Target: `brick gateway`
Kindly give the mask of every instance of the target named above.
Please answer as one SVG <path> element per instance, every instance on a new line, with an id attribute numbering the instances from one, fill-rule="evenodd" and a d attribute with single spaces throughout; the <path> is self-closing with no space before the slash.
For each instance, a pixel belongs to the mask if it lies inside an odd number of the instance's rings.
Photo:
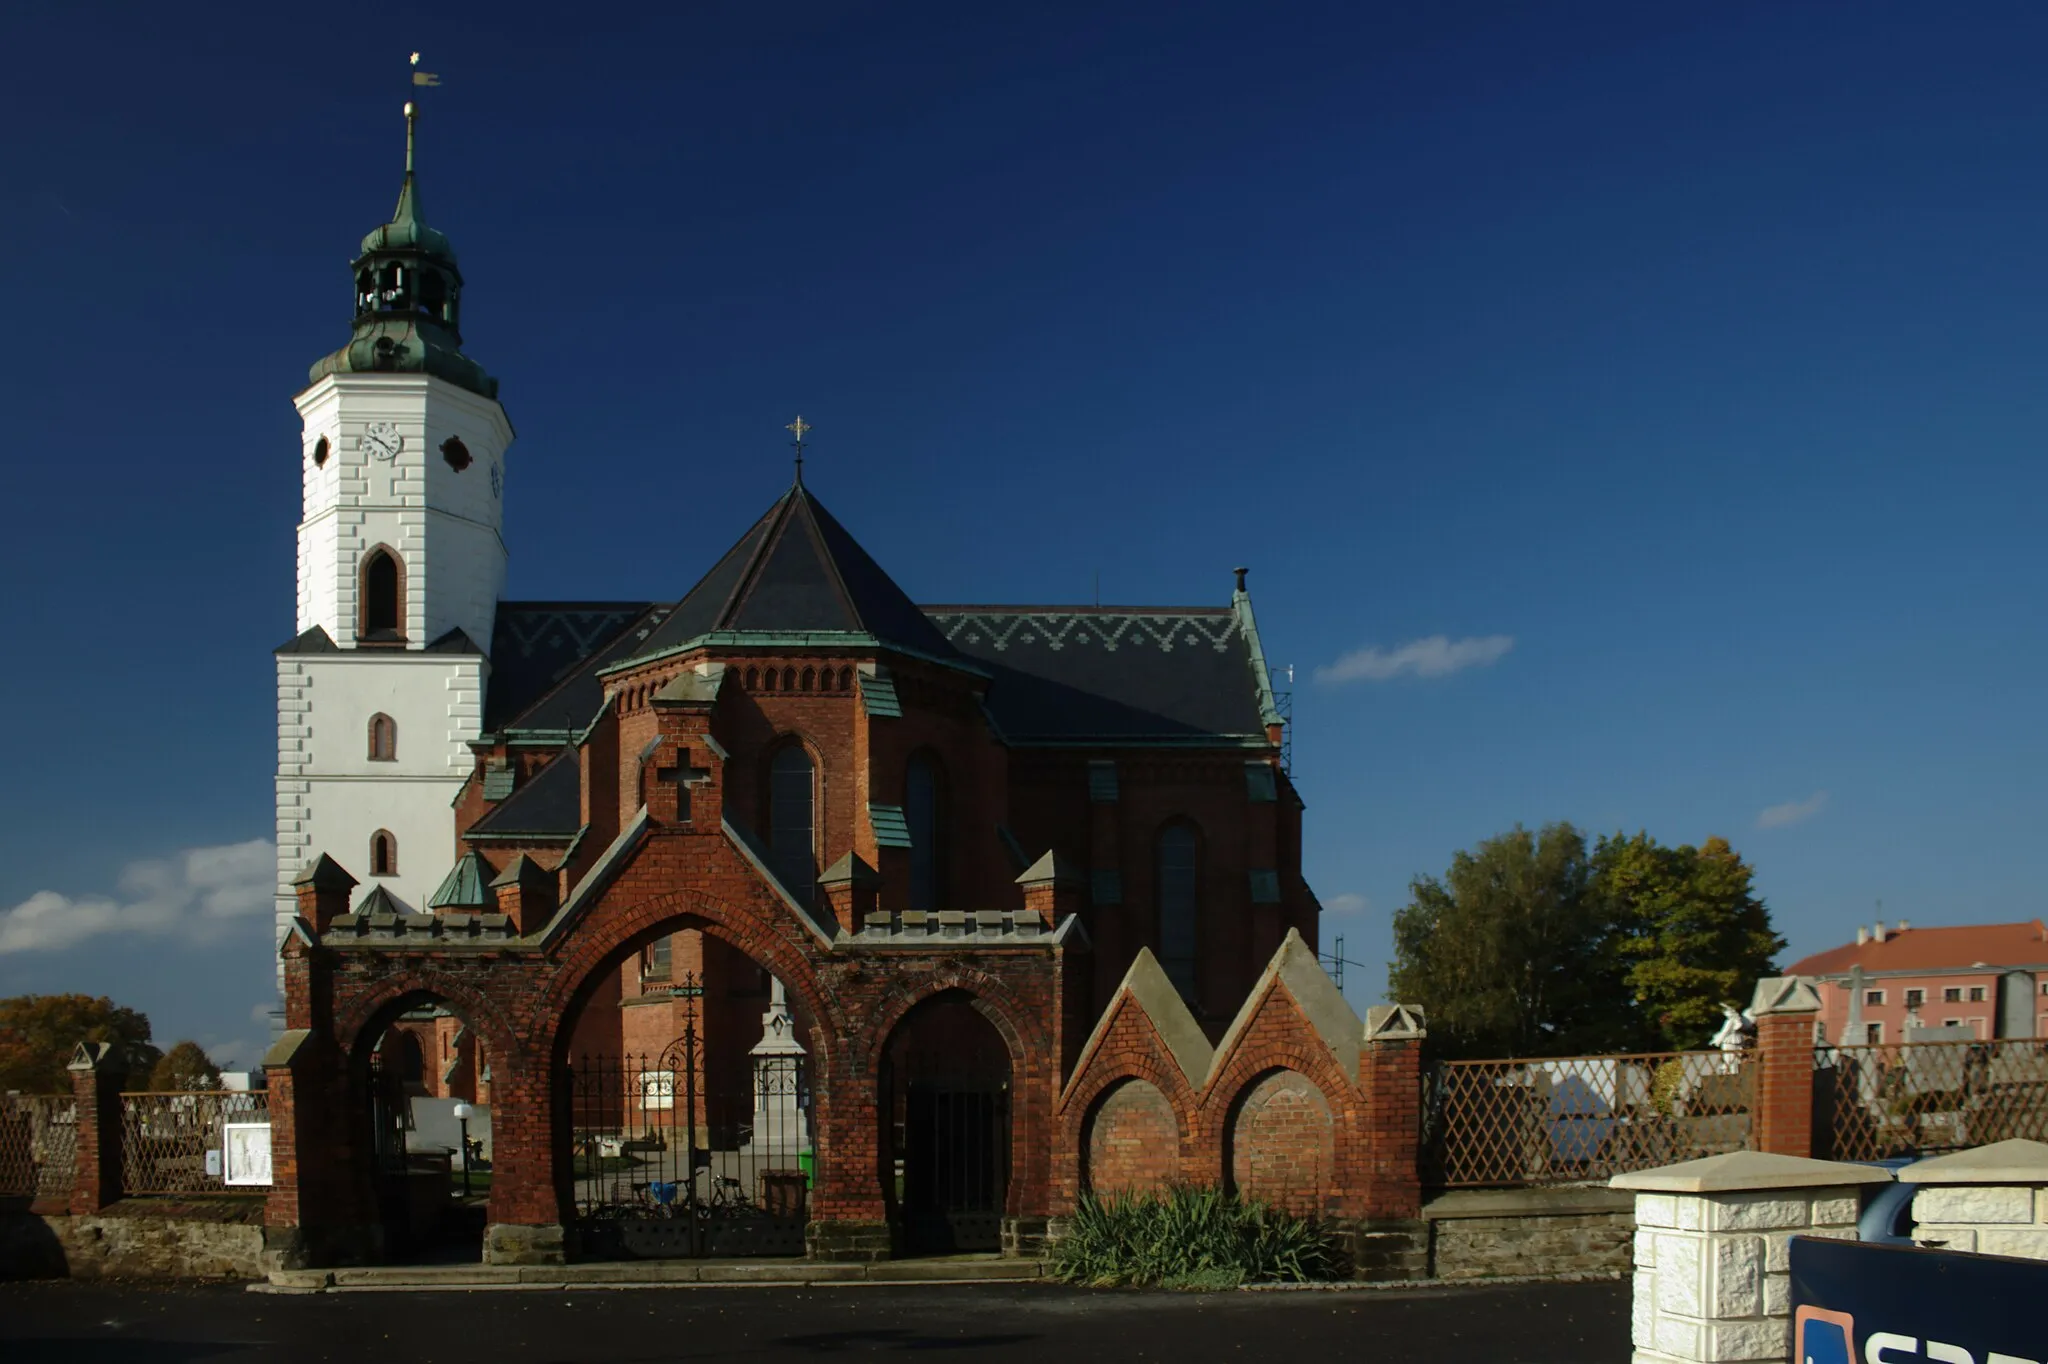
<path id="1" fill-rule="evenodd" d="M 485 1258 L 509 1263 L 621 1252 L 592 1226 L 592 1114 L 646 1077 L 571 1056 L 575 1008 L 658 934 L 704 933 L 768 966 L 805 1041 L 802 1113 L 811 1152 L 810 1188 L 779 1203 L 785 1219 L 800 1206 L 803 1249 L 816 1258 L 861 1258 L 978 1247 L 1028 1252 L 1083 1189 L 1155 1188 L 1173 1181 L 1224 1183 L 1295 1209 L 1359 1223 L 1413 1218 L 1419 1024 L 1406 1010 L 1375 1010 L 1371 1027 L 1352 1014 L 1299 936 L 1290 935 L 1214 1044 L 1148 949 L 1142 951 L 1087 1032 L 1076 995 L 1092 963 L 1071 915 L 1060 918 L 1057 867 L 1026 874 L 1027 912 L 991 918 L 953 939 L 884 926 L 830 937 L 763 893 L 744 846 L 727 831 L 648 821 L 635 859 L 601 892 L 552 912 L 547 930 L 517 936 L 448 917 L 385 924 L 347 911 L 353 878 L 329 861 L 302 878 L 303 922 L 284 947 L 293 1026 L 268 1060 L 276 1178 L 266 1219 L 273 1248 L 290 1264 L 362 1262 L 387 1253 L 370 1131 L 375 1045 L 399 1017 L 432 999 L 459 1014 L 491 1060 L 495 1154 Z M 691 1079 L 708 1061 L 670 1056 L 657 1064 L 690 1126 L 715 1126 Z M 687 866 L 701 886 L 711 872 L 732 897 L 651 889 Z M 654 1161 L 652 1173 L 697 1178 L 697 1167 Z M 793 1241 L 769 1241 L 746 1249 L 789 1252 Z"/>

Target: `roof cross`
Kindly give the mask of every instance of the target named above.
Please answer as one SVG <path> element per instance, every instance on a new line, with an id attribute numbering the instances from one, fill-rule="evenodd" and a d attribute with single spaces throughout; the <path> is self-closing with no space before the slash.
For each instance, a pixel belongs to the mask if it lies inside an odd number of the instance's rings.
<path id="1" fill-rule="evenodd" d="M 796 452 L 796 482 L 801 483 L 805 437 L 810 430 L 814 429 L 812 425 L 805 422 L 799 413 L 794 421 L 784 428 L 794 434 L 793 446 Z"/>

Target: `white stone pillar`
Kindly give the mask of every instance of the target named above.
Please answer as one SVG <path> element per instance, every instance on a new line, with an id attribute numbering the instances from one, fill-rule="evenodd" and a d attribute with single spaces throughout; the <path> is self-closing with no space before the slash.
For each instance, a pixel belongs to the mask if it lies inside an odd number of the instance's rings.
<path id="1" fill-rule="evenodd" d="M 2048 1260 L 2048 1143 L 2014 1139 L 1917 1162 L 1899 1171 L 1899 1182 L 1917 1186 L 1913 1201 L 1914 1237 L 1917 1244 L 1975 1253 Z"/>
<path id="2" fill-rule="evenodd" d="M 1744 1151 L 1613 1177 L 1610 1186 L 1636 1191 L 1632 1364 L 1722 1364 L 1734 1361 L 1785 1361 L 1790 1348 L 1789 1241 L 1794 1234 L 1854 1240 L 1862 1186 L 1890 1183 L 1891 1175 L 1879 1168 Z"/>
<path id="3" fill-rule="evenodd" d="M 763 1017 L 763 1037 L 749 1052 L 753 1058 L 755 1103 L 752 1134 L 745 1153 L 756 1156 L 791 1157 L 809 1148 L 807 1119 L 798 1102 L 799 1066 L 806 1052 L 794 1035 L 794 1022 L 787 1005 L 785 987 L 779 978 L 771 977 L 771 1005 Z"/>

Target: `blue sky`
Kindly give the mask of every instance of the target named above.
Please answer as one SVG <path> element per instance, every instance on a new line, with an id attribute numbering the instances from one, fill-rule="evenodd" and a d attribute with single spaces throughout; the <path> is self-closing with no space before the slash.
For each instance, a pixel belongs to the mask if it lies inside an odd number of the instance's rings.
<path id="1" fill-rule="evenodd" d="M 1839 942 L 1878 911 L 1931 924 L 2035 917 L 2045 906 L 2028 850 L 2043 822 L 2042 433 L 2048 429 L 2048 104 L 2038 76 L 2048 17 L 2038 5 L 1122 5 L 847 3 L 699 4 L 676 16 L 626 18 L 534 6 L 172 11 L 19 4 L 0 19 L 0 230 L 11 324 L 0 329 L 0 444 L 12 533 L 0 538 L 0 707 L 13 720 L 0 812 L 0 991 L 107 991 L 247 1062 L 270 981 L 266 870 L 274 744 L 270 649 L 291 634 L 299 453 L 290 396 L 346 332 L 353 244 L 388 213 L 400 171 L 406 53 L 443 75 L 421 127 L 425 206 L 462 252 L 467 349 L 498 376 L 519 437 L 507 465 L 513 596 L 677 597 L 787 482 L 784 424 L 799 410 L 816 425 L 809 482 L 914 596 L 930 601 L 1087 601 L 1217 604 L 1245 562 L 1270 657 L 1296 667 L 1296 777 L 1308 802 L 1307 871 L 1346 940 L 1353 1000 L 1374 1001 L 1408 879 L 1515 821 L 1730 838 L 1752 861 L 1794 954 Z"/>

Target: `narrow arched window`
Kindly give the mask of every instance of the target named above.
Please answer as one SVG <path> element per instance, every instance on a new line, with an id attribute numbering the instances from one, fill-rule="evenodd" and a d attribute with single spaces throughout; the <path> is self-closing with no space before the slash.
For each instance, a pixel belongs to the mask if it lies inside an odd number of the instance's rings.
<path id="1" fill-rule="evenodd" d="M 361 633 L 366 639 L 401 639 L 401 618 L 402 576 L 398 559 L 390 550 L 379 546 L 365 558 L 361 573 Z"/>
<path id="2" fill-rule="evenodd" d="M 800 676 L 799 689 L 804 692 L 809 692 L 813 690 L 815 679 L 815 672 L 813 668 L 807 666 Z"/>
<path id="3" fill-rule="evenodd" d="M 746 690 L 751 691 L 757 690 L 759 686 L 759 672 L 757 668 L 751 666 L 746 669 L 744 683 Z"/>
<path id="4" fill-rule="evenodd" d="M 796 671 L 794 666 L 784 668 L 782 676 L 782 689 L 786 692 L 796 690 Z"/>
<path id="5" fill-rule="evenodd" d="M 380 830 L 372 835 L 370 842 L 370 868 L 372 876 L 391 876 L 397 874 L 397 857 L 396 840 L 392 834 L 384 830 Z"/>
<path id="6" fill-rule="evenodd" d="M 396 760 L 396 729 L 394 720 L 386 714 L 378 713 L 370 718 L 368 733 L 368 757 L 370 761 L 388 762 Z"/>
<path id="7" fill-rule="evenodd" d="M 945 847 L 943 817 L 943 786 L 936 759 L 925 752 L 912 756 L 906 768 L 904 811 L 911 841 L 910 858 L 910 907 L 915 910 L 932 911 L 940 908 L 945 892 Z"/>
<path id="8" fill-rule="evenodd" d="M 769 667 L 763 675 L 763 691 L 772 692 L 777 690 L 778 675 L 775 669 Z"/>
<path id="9" fill-rule="evenodd" d="M 839 690 L 843 692 L 850 691 L 852 684 L 852 672 L 850 668 L 842 667 L 839 676 Z"/>
<path id="10" fill-rule="evenodd" d="M 1158 909 L 1159 955 L 1162 967 L 1184 997 L 1193 1000 L 1196 980 L 1198 891 L 1199 883 L 1199 838 L 1194 828 L 1186 823 L 1172 823 L 1160 832 L 1157 844 L 1156 887 Z"/>
<path id="11" fill-rule="evenodd" d="M 806 905 L 813 903 L 817 871 L 815 856 L 815 767 L 809 754 L 799 743 L 789 743 L 777 751 L 770 763 L 769 800 L 769 842 L 773 869 L 793 896 Z"/>

